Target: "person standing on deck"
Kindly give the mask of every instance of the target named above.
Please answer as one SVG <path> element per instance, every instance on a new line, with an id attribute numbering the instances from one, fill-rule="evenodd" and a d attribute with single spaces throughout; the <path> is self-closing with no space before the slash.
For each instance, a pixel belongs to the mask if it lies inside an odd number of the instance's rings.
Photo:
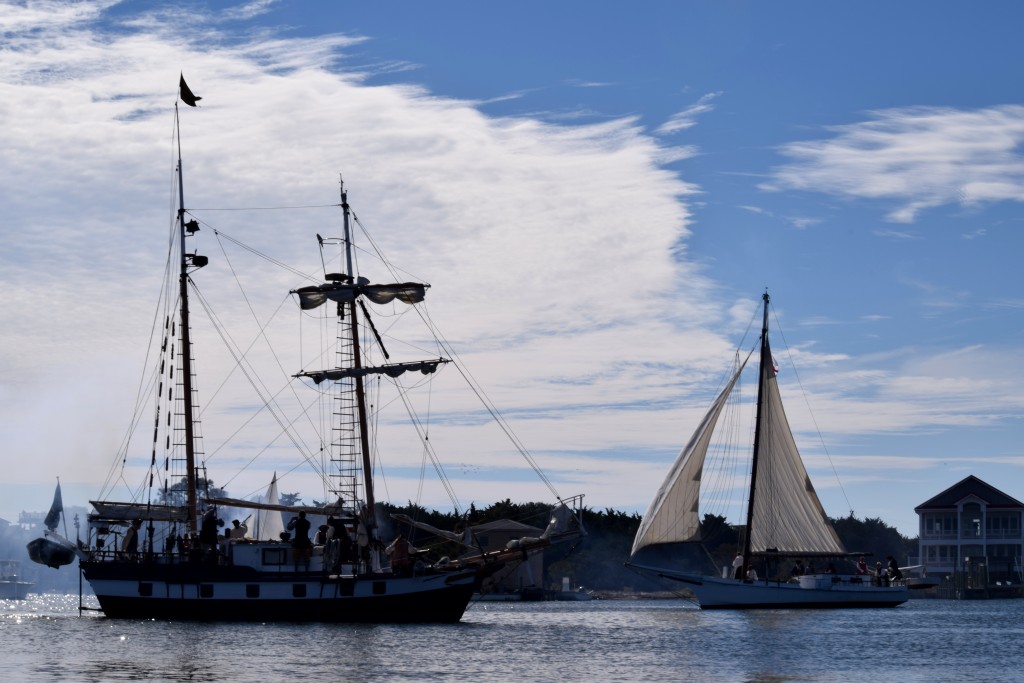
<path id="1" fill-rule="evenodd" d="M 289 531 L 293 531 L 292 543 L 293 551 L 293 560 L 297 571 L 299 562 L 303 562 L 308 572 L 311 552 L 311 544 L 309 536 L 311 525 L 307 519 L 305 511 L 300 511 L 298 517 L 290 520 L 287 527 Z"/>
<path id="2" fill-rule="evenodd" d="M 137 559 L 138 545 L 138 531 L 142 524 L 142 519 L 134 519 L 131 523 L 129 527 L 126 531 L 122 543 L 122 551 L 127 559 L 133 560 Z"/>
<path id="3" fill-rule="evenodd" d="M 744 559 L 742 554 L 738 553 L 732 563 L 734 578 L 740 580 L 744 580 Z"/>

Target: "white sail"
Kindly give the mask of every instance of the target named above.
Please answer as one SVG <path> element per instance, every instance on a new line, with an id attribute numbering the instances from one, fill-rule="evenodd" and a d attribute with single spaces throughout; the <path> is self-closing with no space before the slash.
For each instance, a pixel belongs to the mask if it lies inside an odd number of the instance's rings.
<path id="1" fill-rule="evenodd" d="M 786 417 L 772 363 L 762 363 L 762 417 L 759 433 L 759 459 L 751 527 L 751 552 L 764 552 L 772 549 L 784 553 L 827 553 L 840 554 L 845 552 L 816 494 L 802 461 Z"/>
<path id="2" fill-rule="evenodd" d="M 700 540 L 699 496 L 703 465 L 716 423 L 737 381 L 749 359 L 748 355 L 708 411 L 686 446 L 680 453 L 645 514 L 634 540 L 631 554 L 634 555 L 644 547 L 661 544 L 696 541 Z"/>
<path id="3" fill-rule="evenodd" d="M 282 515 L 280 511 L 272 510 L 256 509 L 253 522 L 245 536 L 257 540 L 276 540 L 280 538 L 280 534 L 285 531 Z M 261 497 L 261 502 L 271 505 L 279 505 L 279 496 L 276 475 L 275 473 L 265 495 Z"/>

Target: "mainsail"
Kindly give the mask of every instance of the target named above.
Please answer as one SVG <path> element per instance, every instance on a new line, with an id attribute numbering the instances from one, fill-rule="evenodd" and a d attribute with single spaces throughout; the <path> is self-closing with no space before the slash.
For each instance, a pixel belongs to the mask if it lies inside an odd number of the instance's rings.
<path id="1" fill-rule="evenodd" d="M 751 520 L 751 552 L 763 552 L 774 550 L 783 553 L 822 553 L 841 554 L 845 552 L 816 494 L 802 461 L 785 413 L 772 362 L 761 362 L 761 374 L 762 418 L 759 433 L 759 465 L 756 489 L 753 493 L 753 508 Z M 765 340 L 766 358 L 772 358 Z"/>

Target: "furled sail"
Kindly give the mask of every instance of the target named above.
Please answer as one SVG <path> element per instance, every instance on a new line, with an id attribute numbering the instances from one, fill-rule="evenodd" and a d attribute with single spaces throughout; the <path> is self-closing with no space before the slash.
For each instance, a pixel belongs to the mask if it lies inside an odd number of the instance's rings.
<path id="1" fill-rule="evenodd" d="M 171 522 L 184 522 L 188 517 L 188 509 L 184 506 L 154 505 L 135 503 L 96 501 L 90 501 L 96 512 L 90 516 L 90 521 L 120 522 L 127 523 L 136 519 Z"/>
<path id="2" fill-rule="evenodd" d="M 700 541 L 699 495 L 703 465 L 715 426 L 728 399 L 750 356 L 748 355 L 709 409 L 688 443 L 680 453 L 645 514 L 635 537 L 631 555 L 648 546 L 670 543 Z"/>
<path id="3" fill-rule="evenodd" d="M 384 374 L 390 377 L 395 378 L 407 372 L 418 371 L 426 375 L 435 372 L 439 364 L 451 362 L 447 359 L 437 359 L 435 360 L 388 364 L 374 367 L 342 368 L 327 370 L 303 372 L 297 374 L 296 377 L 310 377 L 317 385 L 326 380 L 333 380 L 375 374 Z"/>
<path id="4" fill-rule="evenodd" d="M 424 300 L 426 288 L 430 285 L 415 283 L 402 283 L 378 285 L 372 285 L 364 278 L 360 277 L 356 283 L 342 282 L 332 282 L 300 288 L 291 292 L 299 295 L 300 307 L 304 310 L 316 308 L 330 300 L 336 302 L 350 302 L 363 295 L 375 304 L 385 304 L 397 300 L 407 304 L 415 304 Z"/>
<path id="5" fill-rule="evenodd" d="M 833 553 L 840 554 L 845 552 L 815 492 L 802 461 L 786 417 L 772 363 L 763 363 L 761 368 L 762 404 L 762 418 L 760 427 L 757 480 L 751 524 L 751 551 L 764 552 L 772 549 L 782 553 Z"/>

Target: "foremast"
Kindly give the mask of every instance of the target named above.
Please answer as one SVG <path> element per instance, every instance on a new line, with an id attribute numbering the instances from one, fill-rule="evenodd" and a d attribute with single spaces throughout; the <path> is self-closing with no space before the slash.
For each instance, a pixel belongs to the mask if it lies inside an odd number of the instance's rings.
<path id="1" fill-rule="evenodd" d="M 743 553 L 743 572 L 750 563 L 752 550 L 752 525 L 753 521 L 760 447 L 761 443 L 761 430 L 764 407 L 765 383 L 767 379 L 767 369 L 773 367 L 770 349 L 768 341 L 768 306 L 770 298 L 766 290 L 763 296 L 763 322 L 761 336 L 758 390 L 757 397 L 755 425 L 750 482 Z"/>

